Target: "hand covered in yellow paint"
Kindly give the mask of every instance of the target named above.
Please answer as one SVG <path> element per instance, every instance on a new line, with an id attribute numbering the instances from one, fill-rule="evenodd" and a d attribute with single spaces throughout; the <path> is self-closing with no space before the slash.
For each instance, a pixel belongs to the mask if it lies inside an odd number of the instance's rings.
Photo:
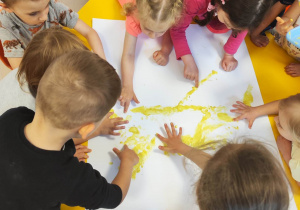
<path id="1" fill-rule="evenodd" d="M 124 112 L 125 114 L 128 110 L 131 100 L 134 100 L 135 103 L 140 103 L 137 98 L 133 90 L 133 88 L 123 87 L 122 90 L 121 95 L 119 99 L 120 101 L 120 105 L 124 107 Z"/>
<path id="2" fill-rule="evenodd" d="M 171 131 L 169 128 L 167 124 L 164 124 L 165 129 L 167 134 L 167 138 L 165 138 L 159 134 L 156 134 L 156 135 L 162 142 L 166 144 L 165 146 L 159 146 L 159 149 L 167 152 L 176 153 L 180 153 L 184 155 L 185 154 L 189 152 L 192 148 L 182 142 L 181 137 L 182 133 L 182 129 L 180 126 L 178 136 L 175 127 L 173 123 L 171 123 Z"/>
<path id="3" fill-rule="evenodd" d="M 226 53 L 225 53 L 223 58 L 221 62 L 221 65 L 224 70 L 228 72 L 235 70 L 238 64 L 238 62 L 234 57 L 233 55 Z"/>
<path id="4" fill-rule="evenodd" d="M 163 66 L 167 65 L 167 64 L 169 60 L 169 53 L 166 53 L 161 50 L 157 50 L 159 51 L 155 51 L 153 54 L 153 58 L 155 62 L 159 65 Z"/>
<path id="5" fill-rule="evenodd" d="M 129 121 L 127 120 L 123 120 L 123 118 L 121 117 L 113 118 L 109 118 L 115 113 L 113 112 L 109 112 L 104 118 L 104 119 L 99 127 L 96 132 L 96 134 L 98 130 L 98 135 L 112 135 L 116 136 L 120 135 L 120 133 L 115 131 L 125 129 L 124 123 L 125 124 L 129 123 Z"/>
<path id="6" fill-rule="evenodd" d="M 90 157 L 85 153 L 91 153 L 89 152 L 93 151 L 86 146 L 82 145 L 76 145 L 75 147 L 76 149 L 76 153 L 75 151 L 74 157 L 77 157 L 79 161 L 84 161 L 88 158 Z"/>
<path id="7" fill-rule="evenodd" d="M 255 107 L 248 106 L 243 103 L 239 101 L 237 101 L 236 104 L 232 105 L 235 109 L 229 110 L 232 112 L 240 114 L 240 115 L 232 120 L 237 121 L 244 119 L 247 119 L 249 122 L 249 126 L 250 130 L 253 124 L 253 123 L 258 116 L 257 111 L 256 113 Z"/>
<path id="8" fill-rule="evenodd" d="M 131 165 L 129 166 L 133 166 L 137 164 L 138 164 L 139 160 L 139 158 L 135 152 L 133 150 L 129 149 L 127 145 L 125 144 L 122 150 L 120 151 L 119 149 L 115 148 L 113 148 L 114 153 L 116 154 L 121 161 L 122 162 L 127 162 Z"/>
<path id="9" fill-rule="evenodd" d="M 294 21 L 292 20 L 294 19 L 290 19 L 287 17 L 276 17 L 277 22 L 276 26 L 276 30 L 279 34 L 284 35 L 292 29 L 295 27 L 292 26 Z"/>

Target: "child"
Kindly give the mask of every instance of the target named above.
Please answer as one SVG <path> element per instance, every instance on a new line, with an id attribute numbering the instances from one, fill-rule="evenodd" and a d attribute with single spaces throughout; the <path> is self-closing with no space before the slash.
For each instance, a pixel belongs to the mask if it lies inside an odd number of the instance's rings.
<path id="1" fill-rule="evenodd" d="M 256 28 L 251 32 L 250 37 L 251 41 L 257 46 L 260 47 L 264 47 L 268 45 L 269 41 L 268 37 L 265 35 L 265 31 L 271 29 L 275 27 L 277 22 L 275 19 L 278 16 L 282 16 L 287 6 L 293 4 L 294 0 L 277 0 L 275 4 L 271 7 L 270 11 L 265 15 L 265 17 L 262 21 L 257 28 Z"/>
<path id="2" fill-rule="evenodd" d="M 216 152 L 213 157 L 200 149 L 192 148 L 181 141 L 182 128 L 181 127 L 178 136 L 174 126 L 171 122 L 171 131 L 165 123 L 165 127 L 167 134 L 166 139 L 157 133 L 157 137 L 167 146 L 158 146 L 161 150 L 174 153 L 180 153 L 194 162 L 202 169 L 202 173 L 196 188 L 196 192 L 200 209 L 216 209 L 220 210 L 231 209 L 237 209 L 250 210 L 254 209 L 261 210 L 287 210 L 289 206 L 289 196 L 287 182 L 286 178 L 280 164 L 266 148 L 255 141 L 251 141 L 240 144 L 227 144 Z"/>
<path id="3" fill-rule="evenodd" d="M 247 30 L 251 30 L 257 26 L 260 22 L 270 7 L 272 2 L 268 0 L 253 0 L 249 1 L 239 0 L 185 0 L 184 2 L 185 6 L 184 13 L 180 21 L 170 31 L 177 59 L 181 59 L 184 63 L 184 77 L 195 82 L 195 86 L 198 87 L 199 81 L 199 71 L 194 59 L 189 48 L 185 33 L 186 30 L 195 16 L 200 20 L 195 20 L 199 25 L 203 26 L 209 23 L 208 28 L 215 33 L 222 33 L 230 29 L 234 30 L 224 47 L 225 52 L 221 64 L 222 68 L 226 71 L 231 71 L 235 69 L 238 63 L 234 56 L 234 55 L 247 34 Z M 212 17 L 217 13 L 218 20 Z"/>
<path id="4" fill-rule="evenodd" d="M 275 114 L 279 116 L 274 118 L 277 128 L 281 136 L 278 137 L 277 141 L 277 145 L 285 161 L 289 166 L 291 170 L 292 177 L 296 180 L 298 185 L 300 186 L 300 150 L 299 146 L 300 138 L 300 123 L 299 119 L 300 98 L 300 94 L 297 94 L 288 98 L 273 102 L 269 103 L 256 107 L 251 107 L 246 105 L 239 101 L 233 105 L 234 109 L 230 111 L 239 114 L 239 116 L 233 120 L 237 120 L 246 119 L 249 121 L 249 128 L 251 128 L 255 119 L 260 116 Z"/>
<path id="5" fill-rule="evenodd" d="M 282 18 L 278 17 L 277 18 L 278 21 L 276 26 L 275 37 L 275 42 L 288 52 L 288 54 L 299 61 L 300 61 L 300 52 L 299 48 L 289 42 L 286 38 L 286 33 L 288 32 L 295 27 L 298 27 L 300 23 L 300 19 L 299 18 L 300 14 L 300 10 L 299 1 L 295 1 L 293 4 L 284 15 Z M 291 63 L 285 67 L 285 70 L 287 74 L 293 77 L 297 77 L 300 76 L 300 64 L 298 63 Z"/>
<path id="6" fill-rule="evenodd" d="M 101 41 L 96 31 L 94 30 L 77 17 L 79 15 L 61 3 L 59 3 L 55 0 L 2 0 L 3 4 L 2 5 L 3 9 L 0 14 L 0 37 L 4 51 L 4 55 L 8 60 L 13 70 L 19 66 L 25 49 L 34 35 L 39 32 L 47 28 L 54 26 L 62 25 L 71 28 L 73 28 L 85 37 L 88 41 L 93 51 L 101 57 L 105 59 L 105 57 Z"/>
<path id="7" fill-rule="evenodd" d="M 0 139 L 1 145 L 0 149 L 3 156 L 0 161 L 1 168 L 6 172 L 0 174 L 0 184 L 2 192 L 0 196 L 2 208 L 7 209 L 59 209 L 62 202 L 70 206 L 78 205 L 87 208 L 115 208 L 124 199 L 129 188 L 133 167 L 138 161 L 138 156 L 125 145 L 123 151 L 113 149 L 121 160 L 119 172 L 111 184 L 88 164 L 79 161 L 72 156 L 74 152 L 74 144 L 71 138 L 76 137 L 86 138 L 94 132 L 101 123 L 102 119 L 116 102 L 121 92 L 121 85 L 119 77 L 112 66 L 95 54 L 84 50 L 78 50 L 67 53 L 55 60 L 48 68 L 40 82 L 36 99 L 36 113 L 24 107 L 15 108 L 8 111 L 0 117 Z"/>
<path id="8" fill-rule="evenodd" d="M 139 102 L 134 92 L 133 87 L 134 64 L 136 43 L 138 35 L 142 32 L 153 39 L 164 35 L 163 40 L 163 46 L 161 50 L 154 52 L 153 57 L 156 63 L 160 65 L 167 65 L 169 55 L 172 50 L 172 44 L 168 29 L 178 20 L 181 14 L 183 6 L 183 0 L 119 0 L 119 2 L 123 8 L 126 18 L 126 31 L 121 64 L 122 84 L 122 91 L 120 101 L 121 106 L 124 106 L 124 112 L 127 112 L 131 100 L 139 104 Z"/>
<path id="9" fill-rule="evenodd" d="M 2 101 L 0 108 L 0 115 L 9 109 L 20 106 L 24 106 L 34 111 L 35 109 L 35 99 L 39 82 L 44 74 L 45 71 L 52 61 L 58 57 L 70 51 L 75 49 L 88 50 L 76 36 L 70 32 L 57 27 L 46 29 L 35 35 L 24 52 L 24 56 L 21 62 L 19 70 L 17 69 L 13 70 L 4 78 L 0 82 L 0 97 Z M 90 138 L 100 135 L 121 135 L 115 130 L 123 129 L 126 127 L 122 124 L 125 124 L 129 122 L 120 117 L 114 118 L 109 117 L 114 113 L 110 112 L 104 119 L 102 123 Z M 75 156 L 79 158 L 82 162 L 88 158 L 87 152 L 88 153 L 92 151 L 86 147 L 87 146 L 79 145 L 88 139 L 81 139 L 73 138 L 76 146 L 76 151 Z M 16 78 L 17 75 L 18 81 Z"/>

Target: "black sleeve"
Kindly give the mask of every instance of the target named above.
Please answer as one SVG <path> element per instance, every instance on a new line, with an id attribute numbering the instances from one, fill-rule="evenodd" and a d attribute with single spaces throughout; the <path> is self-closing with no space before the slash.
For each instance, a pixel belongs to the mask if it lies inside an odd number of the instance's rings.
<path id="1" fill-rule="evenodd" d="M 285 5 L 289 5 L 293 4 L 294 0 L 279 0 L 281 4 Z"/>
<path id="2" fill-rule="evenodd" d="M 106 179 L 96 170 L 94 170 L 90 164 L 76 161 L 78 162 L 74 164 L 76 164 L 77 170 L 73 171 L 73 178 L 71 174 L 69 194 L 62 202 L 63 203 L 70 206 L 79 206 L 84 207 L 89 209 L 106 208 L 115 208 L 121 203 L 122 197 L 122 193 L 121 188 L 117 185 L 112 184 L 108 183 Z"/>

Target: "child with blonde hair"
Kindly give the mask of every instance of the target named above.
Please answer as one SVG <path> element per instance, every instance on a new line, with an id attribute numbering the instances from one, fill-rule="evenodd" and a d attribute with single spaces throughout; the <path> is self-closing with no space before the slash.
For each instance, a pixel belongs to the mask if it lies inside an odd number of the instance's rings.
<path id="1" fill-rule="evenodd" d="M 112 149 L 120 159 L 119 171 L 111 184 L 87 163 L 80 162 L 73 156 L 75 147 L 72 138 L 86 138 L 94 132 L 101 123 L 103 118 L 116 102 L 121 92 L 121 82 L 114 68 L 96 54 L 85 50 L 75 50 L 61 56 L 51 63 L 41 80 L 37 91 L 35 112 L 24 107 L 20 107 L 9 110 L 0 117 L 0 127 L 1 155 L 0 166 L 6 172 L 0 174 L 0 183 L 2 208 L 7 209 L 60 209 L 61 203 L 71 206 L 81 206 L 88 209 L 107 208 L 115 208 L 124 200 L 129 188 L 133 167 L 139 160 L 137 155 L 125 145 L 122 151 L 116 148 Z"/>
<path id="2" fill-rule="evenodd" d="M 280 135 L 277 140 L 277 145 L 285 161 L 289 166 L 291 171 L 292 177 L 296 180 L 298 185 L 300 186 L 300 146 L 299 148 L 300 140 L 300 111 L 299 113 L 300 105 L 300 94 L 299 94 L 280 100 L 271 102 L 260 106 L 254 107 L 248 106 L 241 102 L 237 101 L 237 103 L 233 105 L 234 109 L 230 111 L 240 115 L 234 119 L 236 121 L 246 119 L 249 121 L 249 128 L 251 128 L 255 119 L 260 116 L 267 115 L 278 114 L 278 116 L 274 118 L 275 123 Z"/>
<path id="3" fill-rule="evenodd" d="M 209 210 L 215 209 L 220 210 L 228 210 L 226 209 L 239 210 L 241 209 L 246 210 L 287 210 L 289 206 L 288 182 L 280 164 L 272 154 L 261 144 L 252 140 L 245 141 L 244 143 L 229 143 L 221 148 L 212 156 L 200 149 L 193 148 L 183 143 L 181 139 L 182 131 L 180 127 L 178 135 L 173 123 L 171 123 L 171 130 L 165 123 L 165 129 L 167 134 L 166 138 L 158 134 L 156 135 L 166 146 L 158 146 L 161 150 L 173 153 L 180 153 L 194 162 L 202 169 L 202 174 L 196 186 L 197 201 L 200 209 Z"/>
<path id="4" fill-rule="evenodd" d="M 9 109 L 20 106 L 24 106 L 34 111 L 35 109 L 35 99 L 39 83 L 47 68 L 55 59 L 64 54 L 75 49 L 84 50 L 88 50 L 77 36 L 68 31 L 58 27 L 53 27 L 55 28 L 46 29 L 35 35 L 24 52 L 24 56 L 21 62 L 19 69 L 14 69 L 4 78 L 0 82 L 0 97 L 2 101 L 0 108 L 0 115 L 7 111 Z M 119 135 L 121 134 L 115 131 L 126 128 L 122 125 L 129 122 L 120 117 L 114 118 L 109 117 L 114 113 L 110 112 L 105 117 L 102 123 L 89 139 L 99 135 Z M 73 138 L 76 146 L 76 157 L 83 161 L 89 157 L 86 153 L 92 152 L 86 146 L 79 145 L 88 139 L 81 139 Z"/>
<path id="5" fill-rule="evenodd" d="M 65 5 L 54 0 L 3 0 L 0 6 L 4 7 L 0 13 L 0 38 L 4 51 L 4 55 L 8 60 L 13 70 L 19 66 L 25 50 L 30 41 L 38 32 L 51 27 L 61 25 L 69 28 L 73 28 L 86 38 L 91 46 L 92 50 L 105 60 L 105 57 L 101 41 L 96 31 L 90 27 L 78 18 L 78 14 L 70 9 Z"/>
<path id="6" fill-rule="evenodd" d="M 172 44 L 168 29 L 180 18 L 183 7 L 183 0 L 119 0 L 119 2 L 123 8 L 126 18 L 126 31 L 121 64 L 122 84 L 122 91 L 120 99 L 120 103 L 124 108 L 124 112 L 127 112 L 131 100 L 139 104 L 139 102 L 134 92 L 133 83 L 135 53 L 135 51 L 138 35 L 142 33 L 142 32 L 153 39 L 158 37 L 163 36 L 163 45 L 162 49 L 153 53 L 153 57 L 156 63 L 160 65 L 165 65 L 168 63 L 169 55 L 172 50 Z"/>
<path id="7" fill-rule="evenodd" d="M 238 63 L 234 56 L 247 33 L 248 30 L 251 31 L 261 22 L 266 13 L 272 5 L 272 1 L 266 0 L 250 0 L 246 1 L 242 0 L 184 0 L 185 9 L 181 19 L 170 31 L 171 36 L 177 58 L 182 60 L 184 64 L 184 77 L 195 82 L 195 86 L 198 87 L 199 81 L 199 71 L 195 61 L 189 48 L 185 33 L 186 30 L 194 19 L 198 24 L 202 26 L 206 25 L 208 29 L 214 33 L 222 33 L 226 32 L 230 29 L 234 30 L 224 46 L 224 54 L 221 63 L 221 65 L 224 70 L 229 72 L 233 70 L 237 67 Z"/>

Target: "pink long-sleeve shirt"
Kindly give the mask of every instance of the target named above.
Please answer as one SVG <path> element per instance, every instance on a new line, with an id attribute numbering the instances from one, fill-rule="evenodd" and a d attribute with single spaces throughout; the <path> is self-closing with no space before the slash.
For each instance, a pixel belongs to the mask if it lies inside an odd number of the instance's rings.
<path id="1" fill-rule="evenodd" d="M 191 54 L 191 52 L 187 41 L 185 32 L 188 27 L 191 23 L 194 17 L 197 16 L 201 19 L 204 19 L 203 15 L 207 12 L 207 8 L 210 0 L 185 0 L 185 4 L 184 13 L 181 19 L 178 24 L 171 28 L 170 32 L 173 43 L 177 58 L 178 59 L 185 55 Z M 231 34 L 226 43 L 224 47 L 225 52 L 229 54 L 235 54 L 247 34 L 247 29 L 237 34 L 236 38 Z"/>

